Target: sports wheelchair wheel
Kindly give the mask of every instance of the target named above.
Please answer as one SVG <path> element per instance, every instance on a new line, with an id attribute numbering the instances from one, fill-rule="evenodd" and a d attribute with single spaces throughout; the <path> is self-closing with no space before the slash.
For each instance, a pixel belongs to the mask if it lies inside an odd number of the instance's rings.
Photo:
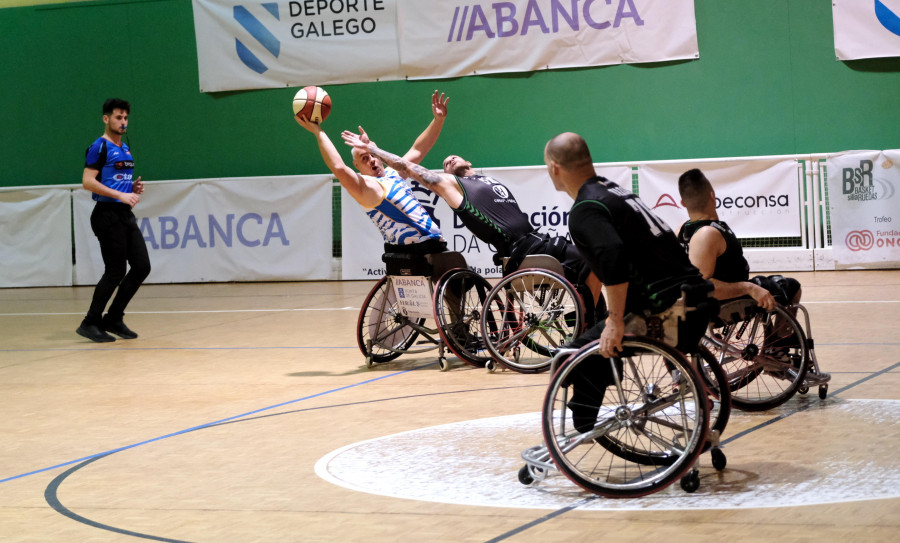
<path id="1" fill-rule="evenodd" d="M 745 411 L 762 411 L 776 407 L 788 401 L 798 390 L 804 382 L 808 364 L 807 341 L 803 330 L 795 317 L 778 304 L 772 312 L 759 308 L 752 299 L 740 299 L 722 303 L 719 317 L 712 322 L 709 330 L 702 342 L 718 361 L 724 371 L 731 394 L 732 406 Z"/>
<path id="2" fill-rule="evenodd" d="M 405 353 L 426 351 L 435 348 L 431 345 L 416 349 L 412 346 L 419 334 L 411 325 L 410 319 L 401 314 L 388 275 L 379 280 L 366 297 L 359 314 L 357 328 L 357 340 L 360 351 L 367 357 L 367 364 L 388 362 Z M 416 319 L 416 324 L 422 325 L 425 319 Z"/>
<path id="3" fill-rule="evenodd" d="M 491 359 L 480 334 L 480 323 L 483 305 L 491 288 L 489 281 L 469 269 L 454 269 L 445 273 L 439 280 L 435 289 L 433 303 L 439 334 L 442 340 L 452 353 L 468 364 L 478 367 L 484 367 Z"/>
<path id="4" fill-rule="evenodd" d="M 545 371 L 549 368 L 552 354 L 556 349 L 569 342 L 582 331 L 584 320 L 582 300 L 575 288 L 561 275 L 551 271 L 536 269 L 524 269 L 503 278 L 490 292 L 485 301 L 481 323 L 481 335 L 487 349 L 494 361 L 513 370 L 523 373 L 535 373 Z"/>
<path id="5" fill-rule="evenodd" d="M 621 356 L 605 359 L 598 356 L 599 341 L 590 343 L 569 357 L 555 372 L 545 397 L 542 414 L 543 437 L 555 466 L 577 485 L 602 496 L 618 498 L 638 497 L 658 491 L 677 481 L 692 469 L 705 444 L 709 427 L 707 392 L 698 374 L 681 354 L 665 344 L 643 337 L 625 336 Z"/>

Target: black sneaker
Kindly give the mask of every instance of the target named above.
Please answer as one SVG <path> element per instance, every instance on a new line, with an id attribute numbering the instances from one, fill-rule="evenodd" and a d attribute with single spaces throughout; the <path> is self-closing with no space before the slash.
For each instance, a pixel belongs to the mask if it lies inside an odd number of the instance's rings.
<path id="1" fill-rule="evenodd" d="M 86 323 L 84 320 L 75 332 L 92 341 L 100 343 L 107 342 L 112 342 L 116 339 L 102 330 L 96 325 Z"/>
<path id="2" fill-rule="evenodd" d="M 113 322 L 106 320 L 104 320 L 102 324 L 103 329 L 107 332 L 110 332 L 118 336 L 123 339 L 135 339 L 139 335 L 127 327 L 123 321 Z"/>

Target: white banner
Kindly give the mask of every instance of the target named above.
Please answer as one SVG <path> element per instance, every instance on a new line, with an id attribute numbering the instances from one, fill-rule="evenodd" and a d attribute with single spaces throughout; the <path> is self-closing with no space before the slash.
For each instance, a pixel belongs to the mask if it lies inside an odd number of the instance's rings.
<path id="1" fill-rule="evenodd" d="M 402 69 L 409 78 L 454 77 L 477 74 L 662 61 L 699 58 L 693 0 L 544 0 L 509 0 L 501 2 L 489 0 L 401 0 L 398 12 Z"/>
<path id="2" fill-rule="evenodd" d="M 900 0 L 833 0 L 833 16 L 835 52 L 838 60 L 900 56 Z"/>
<path id="3" fill-rule="evenodd" d="M 147 283 L 239 281 L 319 280 L 331 277 L 332 245 L 331 178 L 325 175 L 313 175 L 146 183 L 146 192 L 134 211 L 149 251 L 152 270 Z M 94 204 L 89 192 L 82 190 L 75 192 L 76 284 L 95 284 L 103 273 L 103 265 L 98 242 L 90 228 L 90 217 Z"/>
<path id="4" fill-rule="evenodd" d="M 573 201 L 567 195 L 555 190 L 544 166 L 512 168 L 485 168 L 478 173 L 494 177 L 508 187 L 517 200 L 522 211 L 528 215 L 531 222 L 539 231 L 556 236 L 568 236 L 568 215 Z M 342 196 L 342 229 L 343 261 L 342 278 L 346 280 L 365 279 L 378 279 L 384 275 L 385 271 L 381 256 L 383 252 L 383 241 L 377 229 L 361 208 L 344 190 Z M 483 276 L 489 278 L 502 276 L 502 270 L 493 264 L 495 248 L 476 238 L 454 215 L 451 209 L 445 202 L 416 183 L 411 183 L 414 192 L 426 208 L 432 208 L 448 246 L 448 250 L 457 251 L 463 254 L 469 267 Z M 597 172 L 631 191 L 632 168 L 622 166 L 598 167 Z"/>
<path id="5" fill-rule="evenodd" d="M 699 57 L 693 0 L 510 0 L 502 2 L 471 0 L 277 0 L 263 3 L 238 0 L 193 0 L 193 7 L 201 92 L 262 88 L 291 87 L 412 78 L 447 78 L 482 73 L 530 71 L 539 69 L 666 61 Z"/>
<path id="6" fill-rule="evenodd" d="M 867 268 L 900 268 L 900 197 L 897 193 L 900 188 L 900 150 L 852 152 L 831 156 L 827 159 L 828 198 L 832 239 L 832 251 L 836 269 Z"/>
<path id="7" fill-rule="evenodd" d="M 238 0 L 193 0 L 194 21 L 197 45 L 200 87 L 201 92 L 263 88 L 292 87 L 396 79 L 402 79 L 396 35 L 396 0 L 280 0 L 269 2 Z"/>
<path id="8" fill-rule="evenodd" d="M 682 204 L 678 189 L 678 177 L 691 168 L 700 168 L 711 183 L 716 193 L 718 217 L 731 227 L 740 238 L 763 237 L 793 237 L 801 235 L 801 211 L 800 186 L 798 178 L 798 162 L 793 159 L 765 159 L 727 162 L 644 164 L 639 167 L 639 192 L 641 199 L 677 233 L 680 227 L 689 217 Z"/>
<path id="9" fill-rule="evenodd" d="M 0 192 L 0 287 L 68 286 L 72 286 L 72 270 L 70 189 L 40 189 Z"/>

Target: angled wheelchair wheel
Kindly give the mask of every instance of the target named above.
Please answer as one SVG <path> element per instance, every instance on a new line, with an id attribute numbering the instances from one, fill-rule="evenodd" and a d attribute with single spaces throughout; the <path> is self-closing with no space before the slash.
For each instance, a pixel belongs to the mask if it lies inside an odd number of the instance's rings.
<path id="1" fill-rule="evenodd" d="M 626 336 L 621 356 L 605 359 L 598 355 L 599 341 L 592 342 L 569 357 L 555 372 L 545 397 L 542 413 L 543 438 L 556 467 L 576 484 L 587 490 L 606 497 L 627 498 L 643 496 L 660 490 L 679 480 L 692 469 L 705 444 L 709 422 L 707 392 L 699 376 L 684 356 L 664 344 L 642 337 Z"/>
<path id="2" fill-rule="evenodd" d="M 714 320 L 702 342 L 723 369 L 731 394 L 732 406 L 745 411 L 762 411 L 776 407 L 788 401 L 799 389 L 804 381 L 808 364 L 807 343 L 804 332 L 794 316 L 778 304 L 773 311 L 766 311 L 758 307 L 753 301 L 741 300 L 723 303 L 719 318 Z"/>
<path id="3" fill-rule="evenodd" d="M 487 349 L 494 361 L 513 370 L 523 373 L 536 373 L 549 369 L 552 352 L 570 341 L 582 331 L 584 320 L 582 300 L 575 288 L 562 276 L 554 272 L 536 269 L 524 269 L 503 278 L 490 292 L 485 301 L 481 323 L 481 335 Z"/>
<path id="4" fill-rule="evenodd" d="M 488 281 L 476 273 L 468 269 L 454 269 L 448 271 L 439 279 L 434 292 L 434 311 L 440 337 L 451 352 L 466 363 L 478 367 L 484 367 L 491 359 L 480 334 L 480 325 L 482 309 L 491 287 Z"/>
<path id="5" fill-rule="evenodd" d="M 367 358 L 367 362 L 376 363 L 388 362 L 407 352 L 415 351 L 414 343 L 419 334 L 411 325 L 411 320 L 401 314 L 388 276 L 379 280 L 366 297 L 360 311 L 357 326 L 357 340 L 360 350 Z M 415 319 L 418 325 L 424 324 L 424 319 Z M 417 351 L 424 351 L 434 347 L 429 346 Z"/>

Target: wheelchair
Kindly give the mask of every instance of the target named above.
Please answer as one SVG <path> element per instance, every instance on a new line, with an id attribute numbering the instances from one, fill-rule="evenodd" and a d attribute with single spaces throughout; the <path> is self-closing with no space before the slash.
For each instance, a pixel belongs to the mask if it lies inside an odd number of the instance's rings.
<path id="1" fill-rule="evenodd" d="M 426 255 L 416 255 L 401 253 L 386 253 L 381 259 L 386 263 L 387 273 L 370 291 L 361 307 L 357 324 L 357 343 L 366 360 L 367 368 L 393 360 L 403 354 L 417 354 L 437 349 L 440 371 L 449 369 L 445 349 L 469 365 L 484 367 L 491 360 L 478 333 L 482 306 L 491 287 L 488 281 L 467 267 L 464 256 L 456 251 Z"/>
<path id="2" fill-rule="evenodd" d="M 584 303 L 579 292 L 564 276 L 563 267 L 557 259 L 548 255 L 530 255 L 525 257 L 519 269 L 500 280 L 486 296 L 480 322 L 480 336 L 491 359 L 486 366 L 489 371 L 494 371 L 500 366 L 522 373 L 536 373 L 545 371 L 550 367 L 552 354 L 583 332 L 585 325 Z"/>
<path id="3" fill-rule="evenodd" d="M 544 399 L 541 417 L 543 443 L 522 452 L 525 464 L 518 472 L 519 482 L 528 485 L 543 480 L 551 470 L 557 469 L 578 486 L 601 496 L 613 498 L 635 498 L 659 491 L 678 480 L 683 490 L 694 493 L 699 487 L 698 457 L 705 451 L 711 450 L 714 468 L 724 469 L 726 461 L 718 442 L 730 415 L 730 392 L 724 384 L 724 375 L 713 357 L 701 349 L 689 359 L 670 345 L 677 344 L 678 324 L 687 312 L 695 309 L 686 293 L 670 309 L 660 315 L 628 316 L 622 353 L 607 359 L 599 357 L 599 339 L 579 349 L 559 349 L 552 360 L 552 377 Z"/>
<path id="4" fill-rule="evenodd" d="M 815 354 L 808 311 L 801 303 L 785 306 L 778 304 L 771 312 L 760 308 L 753 299 L 745 297 L 722 302 L 719 316 L 712 321 L 702 344 L 716 359 L 724 371 L 731 394 L 733 406 L 744 411 L 762 411 L 781 406 L 797 393 L 806 394 L 812 386 L 817 386 L 820 399 L 826 399 L 830 375 L 820 370 Z M 805 328 L 795 316 L 800 312 L 804 314 Z"/>

